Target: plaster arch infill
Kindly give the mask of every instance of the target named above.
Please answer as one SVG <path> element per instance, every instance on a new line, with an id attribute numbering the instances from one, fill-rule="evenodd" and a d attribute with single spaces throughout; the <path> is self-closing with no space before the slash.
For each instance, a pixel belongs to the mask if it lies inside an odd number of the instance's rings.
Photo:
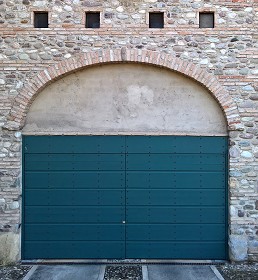
<path id="1" fill-rule="evenodd" d="M 45 88 L 37 96 L 31 105 L 27 114 L 25 125 L 22 130 L 22 134 L 51 135 L 88 134 L 92 135 L 105 134 L 150 134 L 154 135 L 167 134 L 172 135 L 223 136 L 228 135 L 227 123 L 219 105 L 206 88 L 193 80 L 174 71 L 148 64 L 132 63 L 113 63 L 88 67 L 65 76 Z"/>
<path id="2" fill-rule="evenodd" d="M 120 48 L 122 49 L 99 50 L 99 51 L 83 53 L 75 57 L 69 58 L 47 68 L 39 73 L 29 82 L 23 87 L 16 97 L 4 127 L 9 130 L 21 130 L 24 126 L 27 113 L 32 103 L 36 97 L 44 88 L 58 79 L 64 76 L 90 66 L 111 63 L 119 63 L 124 62 L 148 64 L 166 68 L 184 75 L 193 79 L 208 89 L 211 94 L 219 104 L 227 120 L 228 130 L 237 130 L 241 129 L 241 122 L 236 103 L 233 100 L 227 91 L 212 74 L 192 63 L 175 57 L 171 55 L 160 52 L 145 50 L 132 49 Z"/>

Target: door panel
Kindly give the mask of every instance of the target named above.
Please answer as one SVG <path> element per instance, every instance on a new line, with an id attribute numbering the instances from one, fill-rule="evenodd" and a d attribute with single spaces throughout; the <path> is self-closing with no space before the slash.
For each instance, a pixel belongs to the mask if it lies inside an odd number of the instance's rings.
<path id="1" fill-rule="evenodd" d="M 225 242 L 208 242 L 202 241 L 192 242 L 194 241 L 186 242 L 187 241 L 179 242 L 175 241 L 169 242 L 150 242 L 146 241 L 142 242 L 129 241 L 125 244 L 127 245 L 126 250 L 127 255 L 131 258 L 136 258 L 163 259 L 209 259 L 226 259 L 227 257 L 225 253 Z"/>
<path id="2" fill-rule="evenodd" d="M 126 232 L 126 236 L 127 240 L 144 241 L 146 240 L 151 241 L 189 241 L 189 233 L 191 233 L 191 239 L 194 241 L 211 241 L 211 235 L 214 241 L 220 241 L 224 239 L 225 231 L 224 224 L 154 224 L 147 223 L 143 224 L 133 224 L 127 225 Z"/>
<path id="3" fill-rule="evenodd" d="M 126 178 L 129 185 L 130 183 L 130 189 L 144 189 L 142 188 L 151 189 L 197 189 L 210 189 L 219 188 L 224 190 L 225 184 L 225 174 L 222 172 L 207 172 L 203 171 L 197 172 L 188 171 L 190 172 L 178 171 L 172 171 L 174 172 L 166 171 L 151 171 L 153 172 L 145 171 L 130 171 L 126 173 Z"/>
<path id="4" fill-rule="evenodd" d="M 51 137 L 24 137 L 24 192 L 25 196 L 23 236 L 23 258 L 27 259 L 36 258 L 56 259 L 69 258 L 125 258 L 125 226 L 123 222 L 125 218 L 125 154 L 124 149 L 125 137 L 83 137 L 71 136 L 67 137 L 55 136 Z"/>
<path id="5" fill-rule="evenodd" d="M 24 210 L 26 214 L 26 223 L 31 224 L 48 224 L 55 223 L 53 224 L 64 223 L 74 224 L 79 223 L 119 223 L 125 219 L 125 212 L 124 205 L 118 206 L 81 206 L 74 206 L 76 205 L 68 206 L 50 206 L 26 206 Z"/>
<path id="6" fill-rule="evenodd" d="M 26 200 L 26 204 L 29 206 L 82 206 L 86 205 L 91 206 L 98 205 L 107 206 L 120 205 L 124 206 L 125 194 L 124 190 L 111 190 L 113 189 L 105 190 L 71 190 L 63 189 L 55 190 L 29 190 L 25 191 Z"/>
<path id="7" fill-rule="evenodd" d="M 148 171 L 146 170 L 157 171 L 215 171 L 219 171 L 223 172 L 225 168 L 225 159 L 223 155 L 210 154 L 206 155 L 196 154 L 143 154 L 127 154 L 126 158 L 126 162 L 127 170 Z"/>
<path id="8" fill-rule="evenodd" d="M 227 143 L 226 138 L 220 137 L 152 137 L 126 137 L 126 144 L 126 258 L 168 258 L 191 259 L 227 259 L 226 240 L 225 210 L 226 194 L 226 165 Z"/>
<path id="9" fill-rule="evenodd" d="M 94 241 L 98 240 L 103 241 L 118 241 L 116 240 L 124 241 L 125 229 L 124 225 L 112 224 L 99 224 L 101 223 L 93 224 L 87 224 L 73 224 L 72 226 L 69 224 L 30 224 L 26 225 L 25 231 L 27 232 L 27 241 L 35 241 L 39 240 L 39 236 L 41 236 L 41 241 L 46 241 L 50 240 L 55 241 L 64 241 L 70 239 L 76 241 Z"/>
<path id="10" fill-rule="evenodd" d="M 103 171 L 124 170 L 124 155 L 120 154 L 26 154 L 25 157 L 26 164 L 25 169 L 27 171 L 49 171 L 47 170 L 56 171 L 75 171 L 73 170 L 82 171 Z"/>
<path id="11" fill-rule="evenodd" d="M 218 189 L 220 190 L 197 190 L 189 189 L 182 190 L 155 189 L 143 190 L 135 189 L 131 190 L 128 188 L 126 192 L 127 206 L 131 206 L 146 205 L 155 207 L 156 206 L 179 206 L 193 206 L 204 205 L 223 206 L 225 201 L 224 190 Z"/>
<path id="12" fill-rule="evenodd" d="M 171 154 L 169 153 L 188 154 L 188 153 L 195 154 L 206 154 L 204 153 L 224 154 L 228 144 L 227 141 L 227 137 L 205 137 L 179 136 L 128 136 L 126 140 L 126 149 L 127 153 L 134 153 L 139 154 L 143 153 L 145 154 L 160 153 Z"/>
<path id="13" fill-rule="evenodd" d="M 27 241 L 24 250 L 24 254 L 26 259 L 81 259 L 88 258 L 92 259 L 111 258 L 119 259 L 124 258 L 125 253 L 125 249 L 124 242 L 114 241 L 80 241 L 74 241 L 68 240 L 70 241 Z"/>
<path id="14" fill-rule="evenodd" d="M 152 223 L 176 223 L 179 221 L 182 223 L 210 223 L 214 224 L 225 223 L 225 215 L 226 211 L 225 207 L 203 207 L 195 206 L 191 207 L 187 206 L 182 207 L 178 206 L 158 206 L 154 207 L 150 206 L 134 206 L 128 207 L 127 205 L 126 210 L 126 217 L 127 223 L 146 223 L 144 222 Z"/>
<path id="15" fill-rule="evenodd" d="M 106 137 L 86 136 L 23 136 L 24 150 L 24 154 L 32 154 L 36 153 L 47 154 L 74 154 L 107 153 L 111 154 L 124 153 L 125 149 L 125 140 L 124 136 L 110 136 Z"/>
<path id="16" fill-rule="evenodd" d="M 91 171 L 80 171 L 76 170 L 71 172 L 58 171 L 54 172 L 30 171 L 25 172 L 26 180 L 26 189 L 75 189 L 95 189 L 93 188 L 102 189 L 119 189 L 124 188 L 125 180 L 125 176 L 124 171 L 103 171 L 99 172 Z M 48 185 L 45 183 L 48 182 Z"/>

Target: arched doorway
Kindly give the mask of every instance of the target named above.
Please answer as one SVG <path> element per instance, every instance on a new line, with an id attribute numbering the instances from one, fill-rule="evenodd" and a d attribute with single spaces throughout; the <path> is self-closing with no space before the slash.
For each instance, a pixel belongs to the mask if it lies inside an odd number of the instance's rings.
<path id="1" fill-rule="evenodd" d="M 188 78 L 169 70 L 138 64 L 114 64 L 93 67 L 71 74 L 47 87 L 38 95 L 29 110 L 23 131 L 24 137 L 24 208 L 23 259 L 45 258 L 126 258 L 227 259 L 227 192 L 227 124 L 219 106 L 207 89 Z"/>

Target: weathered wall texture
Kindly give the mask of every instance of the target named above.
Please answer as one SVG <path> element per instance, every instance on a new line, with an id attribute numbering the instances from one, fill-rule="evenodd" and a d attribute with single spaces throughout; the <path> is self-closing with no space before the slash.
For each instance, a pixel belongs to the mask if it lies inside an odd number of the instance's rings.
<path id="1" fill-rule="evenodd" d="M 167 133 L 177 135 L 227 135 L 226 121 L 219 106 L 208 91 L 195 82 L 183 76 L 164 69 L 136 64 L 114 64 L 89 68 L 66 77 L 49 86 L 41 92 L 31 106 L 26 119 L 26 124 L 23 130 L 24 133 L 86 133 L 91 134 L 112 132 L 117 133 Z"/>
<path id="2" fill-rule="evenodd" d="M 218 100 L 227 119 L 230 139 L 229 202 L 230 213 L 229 218 L 229 227 L 231 256 L 232 260 L 258 260 L 258 127 L 258 107 L 257 78 L 258 46 L 257 39 L 258 3 L 254 0 L 223 0 L 208 1 L 185 0 L 172 1 L 144 0 L 109 0 L 105 1 L 77 0 L 51 1 L 37 0 L 0 0 L 0 138 L 0 227 L 1 235 L 15 235 L 19 230 L 21 208 L 20 203 L 21 171 L 21 131 L 27 110 L 40 89 L 57 77 L 80 67 L 104 61 L 135 61 L 165 66 L 192 77 L 208 88 Z M 87 10 L 101 11 L 101 29 L 84 29 L 84 13 Z M 149 29 L 147 20 L 149 11 L 165 11 L 165 29 Z M 48 10 L 50 14 L 50 24 L 48 29 L 34 29 L 32 12 L 37 10 L 41 11 Z M 198 15 L 199 11 L 215 11 L 215 29 L 198 29 Z M 2 243 L 6 240 L 3 236 L 0 240 L 0 255 L 4 256 Z M 7 258 L 15 259 L 16 253 Z"/>

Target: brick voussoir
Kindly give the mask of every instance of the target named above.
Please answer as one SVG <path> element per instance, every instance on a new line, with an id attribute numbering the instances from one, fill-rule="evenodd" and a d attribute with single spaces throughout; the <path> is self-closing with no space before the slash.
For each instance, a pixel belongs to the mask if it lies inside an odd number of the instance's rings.
<path id="1" fill-rule="evenodd" d="M 57 76 L 58 77 L 59 76 L 57 72 L 55 67 L 53 66 L 51 66 L 47 69 L 49 74 L 51 78 L 51 80 L 55 80 Z"/>
<path id="2" fill-rule="evenodd" d="M 48 79 L 48 81 L 51 81 L 53 79 L 47 69 L 45 69 L 44 72 L 46 76 Z"/>
<path id="3" fill-rule="evenodd" d="M 42 80 L 40 76 L 40 74 L 36 75 L 38 76 L 35 76 L 32 80 L 27 83 L 28 85 L 29 86 L 30 86 L 32 90 L 36 91 L 42 87 L 44 86 L 44 82 Z"/>

